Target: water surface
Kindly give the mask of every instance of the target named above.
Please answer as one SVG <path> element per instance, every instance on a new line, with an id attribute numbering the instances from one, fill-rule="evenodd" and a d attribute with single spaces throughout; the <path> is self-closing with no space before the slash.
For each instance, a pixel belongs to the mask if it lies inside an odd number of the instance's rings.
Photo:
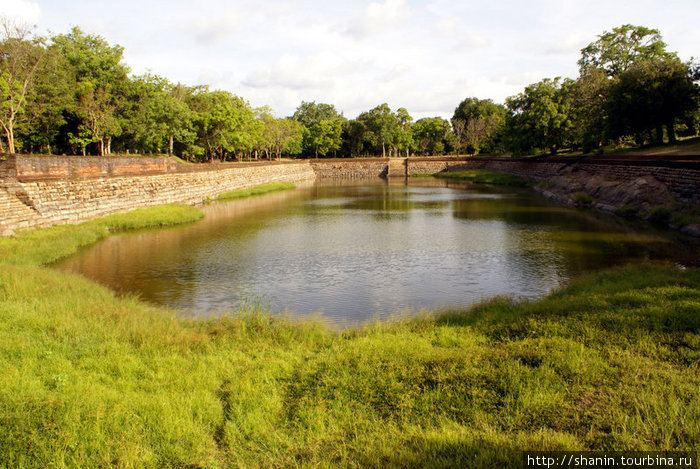
<path id="1" fill-rule="evenodd" d="M 301 315 L 322 312 L 324 316 L 344 325 L 372 318 L 385 318 L 395 312 L 452 305 L 466 305 L 499 294 L 530 298 L 542 296 L 581 273 L 628 261 L 687 256 L 690 249 L 654 232 L 636 232 L 603 216 L 560 208 L 528 190 L 503 190 L 421 178 L 406 184 L 381 181 L 324 181 L 304 188 L 204 206 L 205 219 L 189 226 L 115 235 L 59 264 L 60 268 L 84 274 L 120 292 L 138 293 L 143 299 L 196 315 L 221 314 L 235 310 L 242 301 L 263 300 L 273 311 Z"/>

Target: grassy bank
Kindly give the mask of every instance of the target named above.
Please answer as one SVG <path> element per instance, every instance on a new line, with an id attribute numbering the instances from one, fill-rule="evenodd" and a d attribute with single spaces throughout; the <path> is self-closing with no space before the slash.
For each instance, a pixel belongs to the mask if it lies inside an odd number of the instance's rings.
<path id="1" fill-rule="evenodd" d="M 532 184 L 524 179 L 513 175 L 493 172 L 488 170 L 477 169 L 471 170 L 449 172 L 431 173 L 423 173 L 411 174 L 411 177 L 433 177 L 442 179 L 457 180 L 468 182 L 475 184 L 482 184 L 503 186 L 516 187 L 528 187 Z"/>
<path id="2" fill-rule="evenodd" d="M 115 231 L 159 227 L 192 222 L 202 218 L 203 214 L 199 209 L 185 205 L 174 204 L 140 209 L 122 214 L 115 214 L 76 225 L 63 225 L 42 229 L 20 231 L 15 237 L 0 237 L 0 263 L 15 265 L 43 265 L 74 254 L 79 248 L 93 244 Z"/>
<path id="3" fill-rule="evenodd" d="M 520 459 L 520 449 L 629 450 L 696 449 L 700 436 L 700 272 L 667 266 L 634 266 L 589 276 L 542 300 L 530 302 L 495 299 L 470 308 L 335 333 L 314 322 L 294 323 L 269 316 L 255 306 L 219 320 L 193 321 L 178 319 L 170 312 L 112 292 L 88 280 L 38 266 L 48 258 L 42 245 L 61 241 L 63 232 L 51 230 L 25 233 L 11 250 L 4 239 L 0 275 L 0 467 L 418 467 L 498 467 Z M 113 227 L 105 219 L 90 226 Z M 129 214 L 120 223 L 131 224 Z"/>
<path id="4" fill-rule="evenodd" d="M 589 276 L 540 301 L 520 302 L 497 298 L 468 309 L 443 312 L 335 333 L 314 322 L 293 323 L 282 318 L 271 318 L 255 304 L 221 319 L 197 321 L 179 319 L 170 311 L 116 294 L 84 278 L 40 267 L 118 230 L 192 221 L 202 216 L 200 211 L 183 205 L 146 209 L 77 225 L 22 232 L 16 237 L 0 239 L 0 468 L 105 467 L 498 467 L 519 461 L 522 449 L 543 450 L 646 450 L 697 449 L 700 433 L 700 271 L 655 265 L 620 268 Z"/>
<path id="5" fill-rule="evenodd" d="M 271 182 L 273 183 L 263 184 L 248 188 L 236 190 L 224 193 L 220 195 L 215 199 L 220 200 L 224 200 L 240 198 L 257 195 L 265 194 L 265 193 L 283 190 L 292 189 L 296 187 L 294 184 L 285 182 Z"/>

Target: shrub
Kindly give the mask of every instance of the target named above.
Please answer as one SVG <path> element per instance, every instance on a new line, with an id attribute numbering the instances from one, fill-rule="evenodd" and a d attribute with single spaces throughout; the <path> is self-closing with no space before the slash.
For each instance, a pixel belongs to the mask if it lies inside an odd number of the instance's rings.
<path id="1" fill-rule="evenodd" d="M 625 204 L 619 208 L 616 212 L 617 215 L 629 220 L 634 220 L 632 219 L 638 218 L 639 210 L 636 206 L 629 204 Z"/>
<path id="2" fill-rule="evenodd" d="M 669 225 L 671 217 L 671 211 L 666 207 L 661 206 L 653 209 L 650 214 L 649 221 L 654 225 L 660 227 L 666 227 Z"/>
<path id="3" fill-rule="evenodd" d="M 580 191 L 573 194 L 573 200 L 577 208 L 590 208 L 593 202 L 593 198 L 588 194 L 584 192 Z"/>

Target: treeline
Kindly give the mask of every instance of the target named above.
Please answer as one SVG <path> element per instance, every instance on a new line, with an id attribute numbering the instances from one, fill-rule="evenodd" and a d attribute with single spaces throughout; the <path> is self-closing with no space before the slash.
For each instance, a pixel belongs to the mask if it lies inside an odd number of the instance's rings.
<path id="1" fill-rule="evenodd" d="M 333 105 L 313 102 L 302 102 L 292 117 L 276 118 L 269 107 L 253 108 L 246 100 L 227 91 L 211 90 L 206 86 L 187 86 L 153 75 L 131 76 L 123 60 L 123 48 L 111 45 L 100 36 L 85 34 L 79 28 L 47 38 L 34 36 L 31 29 L 4 19 L 0 23 L 0 122 L 5 132 L 0 141 L 0 152 L 75 154 L 133 154 L 170 153 L 195 161 L 297 157 L 340 157 L 498 153 L 527 154 L 574 149 L 590 151 L 611 143 L 640 145 L 653 142 L 674 141 L 678 135 L 697 135 L 700 118 L 698 111 L 700 68 L 692 62 L 683 63 L 675 54 L 667 51 L 658 30 L 626 25 L 603 34 L 582 51 L 577 80 L 554 78 L 527 86 L 523 92 L 506 100 L 505 106 L 487 99 L 467 98 L 458 105 L 450 121 L 437 117 L 414 120 L 404 107 L 393 111 L 385 103 L 348 120 Z"/>

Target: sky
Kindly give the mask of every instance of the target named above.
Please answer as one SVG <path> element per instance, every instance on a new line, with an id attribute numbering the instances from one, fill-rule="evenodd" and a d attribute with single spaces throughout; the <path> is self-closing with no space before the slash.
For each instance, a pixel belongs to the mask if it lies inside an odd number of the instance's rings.
<path id="1" fill-rule="evenodd" d="M 576 77 L 580 50 L 601 34 L 625 23 L 659 29 L 669 49 L 685 60 L 700 56 L 700 0 L 528 0 L 379 0 L 375 1 L 271 0 L 119 0 L 0 0 L 0 14 L 36 25 L 38 33 L 66 33 L 74 26 L 124 47 L 124 60 L 134 74 L 154 73 L 175 82 L 227 90 L 248 100 L 255 107 L 269 105 L 279 117 L 291 115 L 302 100 L 330 103 L 350 119 L 384 102 L 394 110 L 404 106 L 414 118 L 438 116 L 450 118 L 459 102 L 470 96 L 502 103 L 528 85 L 548 77 Z"/>

